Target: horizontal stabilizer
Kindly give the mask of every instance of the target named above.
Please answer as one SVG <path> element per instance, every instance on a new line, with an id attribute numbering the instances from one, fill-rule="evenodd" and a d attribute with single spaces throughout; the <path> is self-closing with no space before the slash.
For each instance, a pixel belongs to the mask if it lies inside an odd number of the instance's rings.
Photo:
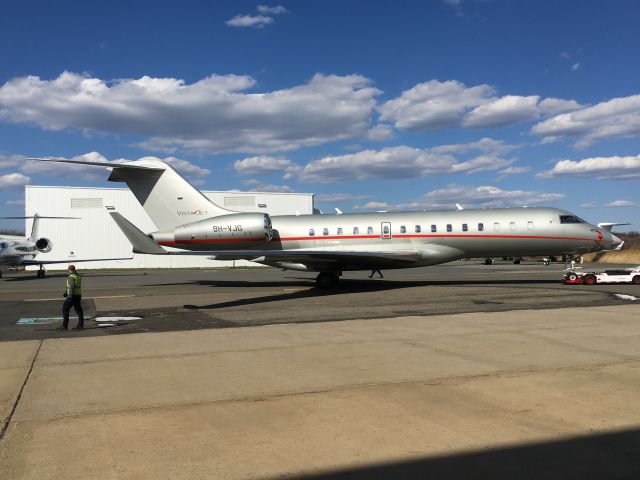
<path id="1" fill-rule="evenodd" d="M 135 226 L 120 214 L 116 212 L 111 211 L 110 214 L 112 218 L 130 242 L 132 245 L 134 253 L 150 254 L 154 255 L 163 254 L 167 254 L 167 251 L 162 248 Z"/>
<path id="2" fill-rule="evenodd" d="M 128 163 L 101 162 L 83 161 L 79 161 L 63 159 L 52 158 L 46 157 L 48 158 L 27 158 L 27 160 L 31 160 L 45 162 L 63 163 L 74 164 L 78 164 L 94 166 L 100 166 L 110 168 L 126 168 L 130 169 L 143 170 L 162 171 L 162 168 L 153 167 Z"/>

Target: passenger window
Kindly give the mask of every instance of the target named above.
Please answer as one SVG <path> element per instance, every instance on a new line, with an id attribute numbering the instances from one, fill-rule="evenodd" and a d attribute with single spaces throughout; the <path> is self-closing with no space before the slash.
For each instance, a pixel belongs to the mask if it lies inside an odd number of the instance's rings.
<path id="1" fill-rule="evenodd" d="M 315 234 L 315 230 L 312 228 L 310 228 L 309 231 L 309 236 L 314 236 Z"/>
<path id="2" fill-rule="evenodd" d="M 437 232 L 437 226 L 434 224 L 432 224 L 431 227 L 431 232 L 433 233 Z"/>
<path id="3" fill-rule="evenodd" d="M 367 229 L 367 234 L 371 235 L 372 233 L 373 235 L 373 228 L 372 226 L 368 226 Z"/>
<path id="4" fill-rule="evenodd" d="M 483 231 L 484 229 L 484 224 L 482 223 L 478 223 L 478 231 Z"/>
<path id="5" fill-rule="evenodd" d="M 528 221 L 527 225 L 527 229 L 530 230 L 534 230 L 534 222 L 532 221 Z"/>
<path id="6" fill-rule="evenodd" d="M 515 231 L 516 229 L 516 222 L 510 222 L 510 230 Z"/>
<path id="7" fill-rule="evenodd" d="M 359 227 L 354 227 L 353 230 L 353 235 L 359 235 Z"/>
<path id="8" fill-rule="evenodd" d="M 337 227 L 337 235 L 343 235 L 343 230 L 340 226 L 338 229 Z"/>
<path id="9" fill-rule="evenodd" d="M 329 229 L 327 228 L 323 228 L 323 235 L 329 235 Z"/>
<path id="10" fill-rule="evenodd" d="M 469 231 L 468 230 L 468 226 L 465 222 L 465 224 L 462 224 L 462 230 L 465 232 Z"/>
<path id="11" fill-rule="evenodd" d="M 389 226 L 387 225 L 386 224 L 383 228 L 383 234 L 387 235 L 391 232 L 389 230 Z"/>
<path id="12" fill-rule="evenodd" d="M 494 225 L 494 231 L 500 231 L 500 224 L 499 222 L 495 222 Z"/>
<path id="13" fill-rule="evenodd" d="M 400 233 L 404 234 L 405 232 L 406 234 L 406 228 L 404 225 L 400 227 Z"/>
<path id="14" fill-rule="evenodd" d="M 451 224 L 447 224 L 446 227 L 446 231 L 448 232 L 452 232 L 452 226 Z"/>
<path id="15" fill-rule="evenodd" d="M 415 225 L 415 233 L 420 233 L 421 231 L 421 226 L 419 225 Z"/>

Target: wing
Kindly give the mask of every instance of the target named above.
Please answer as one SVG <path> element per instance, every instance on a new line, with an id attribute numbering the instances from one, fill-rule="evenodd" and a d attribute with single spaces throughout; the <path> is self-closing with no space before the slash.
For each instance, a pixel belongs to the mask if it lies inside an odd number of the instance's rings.
<path id="1" fill-rule="evenodd" d="M 36 260 L 28 260 L 24 259 L 16 261 L 18 264 L 28 266 L 34 265 L 57 264 L 64 263 L 71 264 L 84 262 L 101 261 L 129 260 L 130 260 L 134 257 L 127 257 L 123 258 L 106 258 L 84 259 L 77 259 L 55 260 L 44 260 L 40 261 Z"/>

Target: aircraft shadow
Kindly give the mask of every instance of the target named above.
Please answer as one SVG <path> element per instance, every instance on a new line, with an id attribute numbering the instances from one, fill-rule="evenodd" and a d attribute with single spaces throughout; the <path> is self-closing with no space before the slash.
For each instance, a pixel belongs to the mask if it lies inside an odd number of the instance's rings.
<path id="1" fill-rule="evenodd" d="M 469 281 L 456 280 L 446 281 L 398 281 L 379 279 L 347 279 L 341 280 L 338 286 L 332 289 L 323 289 L 317 288 L 312 280 L 304 282 L 294 279 L 288 282 L 277 281 L 269 282 L 234 281 L 222 280 L 200 280 L 193 282 L 184 282 L 205 286 L 220 288 L 265 287 L 311 287 L 304 290 L 228 301 L 205 305 L 183 305 L 187 309 L 217 309 L 266 303 L 288 300 L 359 293 L 386 291 L 397 289 L 427 286 L 451 286 L 512 284 L 558 284 L 556 280 L 534 280 L 496 281 L 475 280 Z M 166 286 L 178 284 L 162 284 Z"/>
<path id="2" fill-rule="evenodd" d="M 337 480 L 418 479 L 422 480 L 435 479 L 479 479 L 508 480 L 543 479 L 548 480 L 623 479 L 640 478 L 640 429 L 631 429 L 552 441 L 512 446 L 481 451 L 423 458 L 310 474 L 286 477 L 297 480 Z"/>

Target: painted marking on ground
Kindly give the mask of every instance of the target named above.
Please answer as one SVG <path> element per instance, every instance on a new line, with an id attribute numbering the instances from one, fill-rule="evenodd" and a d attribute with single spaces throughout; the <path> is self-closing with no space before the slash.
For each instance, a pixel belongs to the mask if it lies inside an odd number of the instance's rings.
<path id="1" fill-rule="evenodd" d="M 96 299 L 119 298 L 124 298 L 135 297 L 135 294 L 128 294 L 126 295 L 118 295 L 104 296 L 100 296 L 84 297 L 84 299 Z M 61 300 L 62 296 L 58 297 L 52 298 L 28 299 L 25 299 L 24 302 L 37 302 Z"/>
<path id="2" fill-rule="evenodd" d="M 97 322 L 110 322 L 125 321 L 129 321 L 142 320 L 142 317 L 130 316 L 119 316 L 111 317 L 113 316 L 106 317 L 108 316 L 104 316 L 102 317 L 96 317 L 94 320 Z"/>
<path id="3" fill-rule="evenodd" d="M 625 294 L 616 294 L 618 293 L 614 294 L 617 298 L 624 300 L 635 301 L 640 299 L 634 296 Z"/>
<path id="4" fill-rule="evenodd" d="M 61 317 L 25 317 L 19 319 L 16 324 L 19 325 L 32 325 L 44 324 L 55 323 L 64 319 Z"/>

